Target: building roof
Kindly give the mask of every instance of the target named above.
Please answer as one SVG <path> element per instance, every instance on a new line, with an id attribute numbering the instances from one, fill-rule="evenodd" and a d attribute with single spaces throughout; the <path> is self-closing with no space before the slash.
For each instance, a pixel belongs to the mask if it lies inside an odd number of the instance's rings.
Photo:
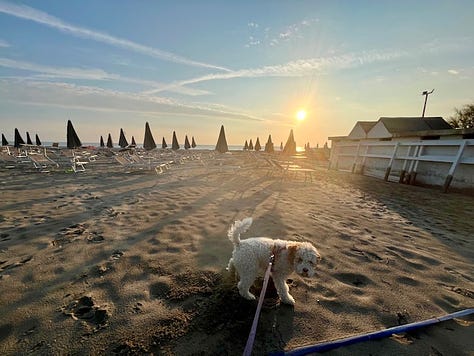
<path id="1" fill-rule="evenodd" d="M 438 130 L 451 129 L 452 127 L 441 117 L 426 117 L 422 118 L 418 117 L 382 117 L 378 120 L 384 125 L 388 132 L 392 133 L 429 130 Z"/>
<path id="2" fill-rule="evenodd" d="M 360 126 L 366 133 L 370 131 L 370 129 L 378 122 L 376 121 L 359 121 L 355 124 L 359 124 Z"/>
<path id="3" fill-rule="evenodd" d="M 367 137 L 367 133 L 369 132 L 371 128 L 377 124 L 377 121 L 357 121 L 353 128 L 349 134 L 348 137 L 353 138 L 365 138 Z"/>
<path id="4" fill-rule="evenodd" d="M 450 124 L 445 121 L 442 117 L 382 117 L 377 121 L 357 121 L 351 132 L 346 136 L 337 136 L 328 138 L 331 140 L 359 140 L 364 138 L 375 139 L 396 137 L 423 136 L 464 134 L 457 129 L 453 129 Z"/>

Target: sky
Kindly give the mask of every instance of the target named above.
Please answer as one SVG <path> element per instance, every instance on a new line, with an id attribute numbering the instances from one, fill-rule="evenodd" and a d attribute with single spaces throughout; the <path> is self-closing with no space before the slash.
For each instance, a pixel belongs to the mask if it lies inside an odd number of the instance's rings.
<path id="1" fill-rule="evenodd" d="M 474 1 L 378 1 L 260 0 L 222 1 L 214 0 L 148 1 L 82 0 L 0 1 L 0 132 L 13 141 L 14 127 L 23 133 L 38 134 L 43 141 L 66 141 L 66 123 L 70 118 L 82 142 L 95 142 L 111 133 L 114 142 L 118 142 L 120 127 L 129 139 L 133 135 L 138 143 L 143 141 L 145 123 L 149 122 L 155 141 L 160 142 L 163 136 L 169 143 L 174 130 L 182 143 L 185 135 L 194 136 L 198 144 L 215 144 L 222 124 L 230 145 L 240 145 L 250 139 L 266 143 L 269 134 L 276 145 L 286 142 L 291 128 L 299 146 L 309 143 L 311 147 L 324 144 L 330 136 L 343 136 L 348 134 L 357 121 L 374 121 L 383 116 L 421 116 L 424 100 L 422 91 L 436 89 L 429 97 L 425 116 L 451 117 L 455 109 L 474 102 Z M 297 119 L 297 111 L 307 112 L 303 120 Z"/>

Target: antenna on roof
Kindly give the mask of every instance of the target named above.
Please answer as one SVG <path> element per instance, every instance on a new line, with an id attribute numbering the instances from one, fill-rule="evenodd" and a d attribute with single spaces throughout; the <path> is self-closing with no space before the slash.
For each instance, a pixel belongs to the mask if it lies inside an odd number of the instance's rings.
<path id="1" fill-rule="evenodd" d="M 434 91 L 434 89 L 429 92 L 427 91 L 423 91 L 422 94 L 423 95 L 425 96 L 424 107 L 423 106 L 422 118 L 424 118 L 426 106 L 427 101 L 428 97 L 428 95 L 432 94 Z"/>

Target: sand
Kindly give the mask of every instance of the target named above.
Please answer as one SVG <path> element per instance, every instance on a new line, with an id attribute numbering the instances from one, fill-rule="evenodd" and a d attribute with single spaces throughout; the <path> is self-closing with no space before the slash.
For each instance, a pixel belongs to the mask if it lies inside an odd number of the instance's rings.
<path id="1" fill-rule="evenodd" d="M 252 216 L 255 222 L 245 236 L 263 236 L 313 242 L 323 257 L 314 279 L 291 276 L 290 291 L 297 301 L 294 307 L 284 305 L 262 312 L 253 353 L 260 355 L 435 317 L 474 306 L 474 197 L 453 192 L 444 195 L 440 190 L 385 182 L 377 179 L 317 168 L 312 182 L 304 181 L 303 176 L 290 179 L 268 174 L 268 167 L 254 156 L 236 152 L 220 156 L 173 166 L 168 172 L 158 175 L 153 171 L 125 169 L 117 164 L 94 162 L 87 165 L 87 171 L 75 174 L 63 171 L 40 173 L 22 169 L 0 169 L 0 354 L 73 354 L 238 355 L 243 352 L 257 303 L 244 300 L 238 294 L 234 280 L 225 269 L 232 250 L 225 233 L 234 220 Z M 327 355 L 474 355 L 474 320 L 472 316 L 378 341 L 366 342 L 332 351 Z"/>

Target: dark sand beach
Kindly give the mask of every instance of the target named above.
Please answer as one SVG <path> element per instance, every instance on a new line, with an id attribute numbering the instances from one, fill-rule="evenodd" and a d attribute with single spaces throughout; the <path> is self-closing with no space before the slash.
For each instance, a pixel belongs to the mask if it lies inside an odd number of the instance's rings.
<path id="1" fill-rule="evenodd" d="M 294 307 L 284 305 L 262 312 L 254 348 L 256 356 L 431 318 L 474 306 L 474 197 L 454 192 L 445 194 L 435 189 L 389 183 L 377 179 L 317 168 L 312 182 L 305 182 L 302 176 L 290 179 L 267 175 L 270 168 L 240 151 L 199 162 L 189 161 L 157 176 L 154 171 L 125 169 L 117 164 L 90 163 L 85 172 L 75 174 L 62 171 L 42 173 L 19 169 L 0 169 L 0 355 L 36 354 L 47 355 L 81 354 L 238 355 L 243 352 L 257 303 L 244 300 L 238 294 L 235 282 L 225 269 L 233 247 L 225 235 L 233 220 L 251 216 L 255 222 L 244 237 L 261 236 L 311 242 L 320 250 L 322 260 L 314 279 L 291 276 L 290 291 L 297 301 Z M 435 326 L 377 341 L 366 342 L 332 351 L 327 355 L 474 355 L 474 321 L 473 317 L 441 323 Z"/>

